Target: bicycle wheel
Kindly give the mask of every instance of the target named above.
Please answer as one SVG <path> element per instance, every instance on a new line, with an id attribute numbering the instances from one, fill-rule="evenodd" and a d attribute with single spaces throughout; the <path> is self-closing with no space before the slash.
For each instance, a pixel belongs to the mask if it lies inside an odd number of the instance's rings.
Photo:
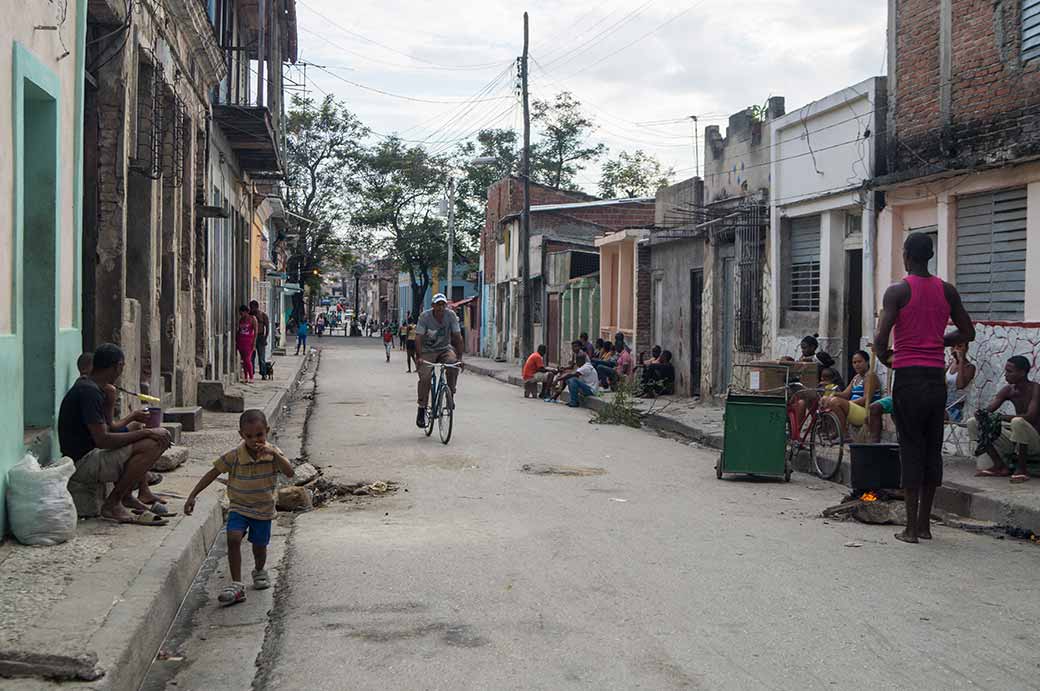
<path id="1" fill-rule="evenodd" d="M 820 414 L 812 428 L 809 447 L 811 463 L 816 474 L 823 479 L 831 479 L 837 474 L 841 466 L 844 447 L 844 441 L 840 421 L 834 413 L 827 412 Z"/>
<path id="2" fill-rule="evenodd" d="M 437 406 L 439 410 L 438 423 L 438 427 L 440 438 L 443 444 L 448 444 L 452 435 L 453 425 L 453 395 L 449 387 L 446 385 L 440 389 Z"/>
<path id="3" fill-rule="evenodd" d="M 436 395 L 437 387 L 435 386 L 431 389 L 429 403 L 427 409 L 425 433 L 427 437 L 431 436 L 433 431 L 435 418 L 437 416 Z"/>

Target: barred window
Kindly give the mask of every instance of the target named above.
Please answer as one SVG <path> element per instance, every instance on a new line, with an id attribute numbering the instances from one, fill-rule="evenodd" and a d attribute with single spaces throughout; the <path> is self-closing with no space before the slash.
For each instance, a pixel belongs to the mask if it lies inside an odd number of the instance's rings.
<path id="1" fill-rule="evenodd" d="M 820 294 L 820 219 L 818 215 L 804 218 L 793 219 L 791 223 L 790 240 L 791 262 L 788 309 L 792 311 L 805 312 L 819 312 Z"/>

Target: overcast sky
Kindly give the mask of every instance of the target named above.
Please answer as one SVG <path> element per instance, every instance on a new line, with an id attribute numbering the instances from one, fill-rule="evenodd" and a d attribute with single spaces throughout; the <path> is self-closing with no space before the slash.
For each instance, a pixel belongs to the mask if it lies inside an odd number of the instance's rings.
<path id="1" fill-rule="evenodd" d="M 515 58 L 522 52 L 522 12 L 530 12 L 532 98 L 549 97 L 564 88 L 573 92 L 600 127 L 595 138 L 609 145 L 611 154 L 643 148 L 677 170 L 677 180 L 693 176 L 693 127 L 687 116 L 699 116 L 702 145 L 705 125 L 724 124 L 727 115 L 773 96 L 785 96 L 788 112 L 872 76 L 884 74 L 886 5 L 882 0 L 776 0 L 736 3 L 719 0 L 531 0 L 525 4 L 500 0 L 298 0 L 300 60 L 325 67 L 306 67 L 306 77 L 313 96 L 328 92 L 340 97 L 374 131 L 421 141 L 436 153 L 483 127 L 522 127 L 514 90 L 516 83 Z M 584 188 L 595 193 L 598 165 L 579 175 Z M 293 68 L 289 76 L 299 80 L 303 72 Z"/>

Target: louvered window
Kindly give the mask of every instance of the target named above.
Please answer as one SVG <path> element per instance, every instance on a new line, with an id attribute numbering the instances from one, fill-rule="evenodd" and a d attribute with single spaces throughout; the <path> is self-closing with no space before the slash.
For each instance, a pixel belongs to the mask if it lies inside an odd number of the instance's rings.
<path id="1" fill-rule="evenodd" d="M 1040 0 L 1022 0 L 1022 16 L 1021 25 L 1022 29 L 1021 56 L 1023 62 L 1040 57 Z"/>
<path id="2" fill-rule="evenodd" d="M 792 311 L 811 312 L 819 311 L 820 293 L 820 216 L 792 219 L 790 236 L 791 266 L 789 302 L 788 309 Z"/>
<path id="3" fill-rule="evenodd" d="M 968 312 L 974 320 L 1002 320 L 1019 321 L 1024 318 L 1026 251 L 1026 188 L 1015 188 L 993 192 L 960 196 L 957 203 L 956 284 Z"/>

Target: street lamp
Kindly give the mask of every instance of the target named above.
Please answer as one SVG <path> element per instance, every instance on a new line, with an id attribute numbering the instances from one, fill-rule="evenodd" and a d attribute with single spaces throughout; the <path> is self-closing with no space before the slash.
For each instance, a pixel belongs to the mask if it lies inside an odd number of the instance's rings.
<path id="1" fill-rule="evenodd" d="M 453 254 L 455 235 L 455 179 L 449 173 L 448 186 L 448 207 L 447 211 L 449 232 L 446 286 L 444 292 L 449 302 L 452 302 L 453 266 Z M 475 157 L 468 162 L 467 166 L 476 166 L 489 165 L 498 162 L 498 158 L 491 156 Z"/>

